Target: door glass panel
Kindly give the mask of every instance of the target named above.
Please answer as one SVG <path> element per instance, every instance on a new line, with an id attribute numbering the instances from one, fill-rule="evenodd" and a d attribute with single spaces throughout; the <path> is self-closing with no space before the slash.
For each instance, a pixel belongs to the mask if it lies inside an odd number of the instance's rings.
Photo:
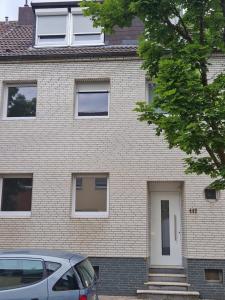
<path id="1" fill-rule="evenodd" d="M 161 200 L 161 230 L 162 248 L 162 255 L 170 255 L 170 231 L 169 212 L 169 200 Z"/>

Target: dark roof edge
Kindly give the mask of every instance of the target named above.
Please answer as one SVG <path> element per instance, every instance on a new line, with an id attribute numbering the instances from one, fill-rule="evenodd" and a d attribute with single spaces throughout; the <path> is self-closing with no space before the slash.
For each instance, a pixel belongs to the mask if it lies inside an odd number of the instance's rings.
<path id="1" fill-rule="evenodd" d="M 92 54 L 88 53 L 74 54 L 60 54 L 34 55 L 35 54 L 27 55 L 20 55 L 4 56 L 0 56 L 0 61 L 15 61 L 31 60 L 29 61 L 36 60 L 48 60 L 69 59 L 81 59 L 86 58 L 90 59 L 99 58 L 113 58 L 134 57 L 138 58 L 138 55 L 136 51 L 128 51 L 130 52 L 105 53 L 100 53 Z"/>
<path id="2" fill-rule="evenodd" d="M 61 1 L 63 2 L 58 2 L 54 3 L 52 2 L 36 3 L 31 3 L 31 7 L 34 9 L 39 8 L 53 8 L 70 7 L 77 7 L 79 6 L 79 2 L 71 1 L 65 2 Z"/>

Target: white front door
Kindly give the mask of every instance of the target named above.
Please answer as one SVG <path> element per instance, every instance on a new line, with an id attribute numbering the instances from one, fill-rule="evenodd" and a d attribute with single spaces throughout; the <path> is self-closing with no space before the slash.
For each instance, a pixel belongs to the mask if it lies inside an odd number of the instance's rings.
<path id="1" fill-rule="evenodd" d="M 150 198 L 151 204 L 151 238 L 150 242 L 151 246 L 151 265 L 180 266 L 182 265 L 181 244 L 181 209 L 180 196 L 179 192 L 151 192 Z"/>

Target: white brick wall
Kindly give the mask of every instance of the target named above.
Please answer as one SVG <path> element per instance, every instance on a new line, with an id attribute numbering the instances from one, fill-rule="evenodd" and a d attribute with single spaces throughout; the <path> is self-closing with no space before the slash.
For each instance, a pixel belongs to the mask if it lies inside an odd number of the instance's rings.
<path id="1" fill-rule="evenodd" d="M 0 174 L 11 173 L 33 173 L 34 181 L 33 186 L 32 219 L 0 219 L 0 248 L 19 247 L 29 247 L 70 249 L 93 256 L 148 257 L 147 229 L 148 225 L 147 204 L 147 181 L 169 180 L 178 181 L 185 181 L 184 223 L 185 237 L 185 246 L 184 253 L 190 258 L 224 258 L 225 228 L 225 195 L 215 204 L 207 203 L 203 197 L 203 188 L 210 182 L 206 177 L 184 176 L 183 169 L 182 154 L 177 150 L 169 150 L 161 138 L 155 137 L 154 131 L 145 124 L 138 121 L 133 110 L 137 101 L 145 98 L 145 73 L 140 68 L 141 62 L 137 60 L 102 60 L 98 61 L 89 61 L 0 64 L 0 92 L 2 96 L 4 82 L 24 80 L 38 80 L 37 116 L 36 120 L 0 121 Z M 72 198 L 71 194 L 72 174 L 81 172 L 110 173 L 110 217 L 106 219 L 71 219 Z M 74 81 L 83 78 L 110 78 L 111 88 L 110 119 L 102 119 L 74 120 Z M 191 207 L 198 208 L 198 215 L 188 214 Z"/>

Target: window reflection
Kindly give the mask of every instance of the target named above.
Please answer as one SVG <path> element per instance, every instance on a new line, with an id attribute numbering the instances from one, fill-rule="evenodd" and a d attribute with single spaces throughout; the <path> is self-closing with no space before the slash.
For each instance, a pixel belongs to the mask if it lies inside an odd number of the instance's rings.
<path id="1" fill-rule="evenodd" d="M 36 107 L 37 91 L 37 87 L 35 86 L 10 86 L 9 88 L 8 86 L 7 113 L 7 117 L 35 117 L 36 115 Z"/>

